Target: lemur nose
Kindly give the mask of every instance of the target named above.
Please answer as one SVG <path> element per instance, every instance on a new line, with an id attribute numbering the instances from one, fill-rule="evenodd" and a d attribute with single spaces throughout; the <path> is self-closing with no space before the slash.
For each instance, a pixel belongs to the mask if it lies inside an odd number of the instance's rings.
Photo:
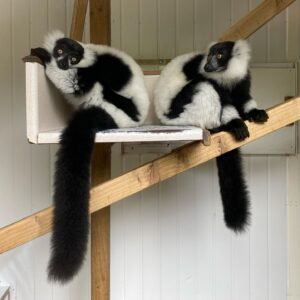
<path id="1" fill-rule="evenodd" d="M 68 62 L 64 60 L 59 60 L 57 63 L 59 68 L 65 70 L 69 69 L 68 68 Z"/>

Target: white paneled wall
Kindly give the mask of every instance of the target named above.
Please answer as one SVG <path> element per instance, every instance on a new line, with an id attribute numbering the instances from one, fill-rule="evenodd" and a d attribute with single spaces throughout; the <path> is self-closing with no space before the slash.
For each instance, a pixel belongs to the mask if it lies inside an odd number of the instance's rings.
<path id="1" fill-rule="evenodd" d="M 138 300 L 142 299 L 181 300 L 211 299 L 230 300 L 265 299 L 280 300 L 287 299 L 287 212 L 286 199 L 287 187 L 286 174 L 287 162 L 285 157 L 245 157 L 245 167 L 252 198 L 252 211 L 251 226 L 247 232 L 239 235 L 232 234 L 224 225 L 221 201 L 219 196 L 215 162 L 211 162 L 187 172 L 113 206 L 112 213 L 112 259 L 111 263 L 112 277 L 111 291 L 112 300 Z M 119 174 L 154 158 L 155 154 L 126 154 L 121 159 L 116 145 L 114 152 L 119 159 L 113 162 L 113 175 Z"/>
<path id="2" fill-rule="evenodd" d="M 286 299 L 286 212 L 287 192 L 286 175 L 290 175 L 289 190 L 294 198 L 299 194 L 299 158 L 293 158 L 286 172 L 287 157 L 247 157 L 246 166 L 253 202 L 253 217 L 251 229 L 244 235 L 234 236 L 224 227 L 217 186 L 215 164 L 210 163 L 190 171 L 116 205 L 112 208 L 112 300 L 133 300 L 214 299 L 231 300 L 238 299 L 279 300 Z M 25 99 L 24 66 L 20 59 L 29 53 L 30 47 L 40 46 L 45 32 L 50 29 L 56 28 L 69 32 L 73 0 L 0 0 L 0 33 L 1 45 L 0 68 L 0 155 L 1 159 L 0 178 L 0 227 L 6 225 L 50 205 L 53 168 L 56 147 L 29 145 L 26 140 L 25 125 Z M 112 0 L 112 42 L 115 47 L 121 48 L 137 58 L 170 58 L 180 53 L 204 48 L 226 28 L 260 1 L 249 0 Z M 84 269 L 72 283 L 65 287 L 49 284 L 46 277 L 46 268 L 49 255 L 49 235 L 0 256 L 0 280 L 7 282 L 13 287 L 12 299 L 25 300 L 43 300 L 90 299 L 89 258 Z M 298 0 L 293 6 L 255 34 L 251 39 L 255 62 L 278 62 L 294 61 L 299 58 L 300 46 L 300 1 Z M 120 156 L 116 147 L 113 163 L 113 170 L 115 174 L 155 157 L 150 154 Z M 290 282 L 295 292 L 291 293 L 291 300 L 299 300 L 299 285 L 294 276 Z M 297 270 L 297 263 L 293 260 L 289 270 Z M 293 214 L 293 219 L 297 224 L 297 215 Z M 289 216 L 296 211 L 290 209 Z M 290 252 L 293 258 L 297 255 Z"/>

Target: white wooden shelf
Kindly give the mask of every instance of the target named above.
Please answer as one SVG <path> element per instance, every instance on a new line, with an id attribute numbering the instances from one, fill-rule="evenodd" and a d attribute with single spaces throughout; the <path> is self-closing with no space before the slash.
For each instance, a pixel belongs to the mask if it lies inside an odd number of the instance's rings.
<path id="1" fill-rule="evenodd" d="M 134 128 L 127 128 L 107 130 L 97 133 L 95 142 L 100 143 L 104 143 L 127 142 L 156 142 L 179 141 L 186 141 L 203 140 L 203 130 L 199 128 L 195 127 L 181 126 L 160 126 L 150 125 Z M 46 132 L 42 132 L 38 134 L 37 143 L 42 144 L 47 144 L 58 143 L 60 138 L 61 130 L 55 130 L 57 131 Z"/>
<path id="2" fill-rule="evenodd" d="M 39 144 L 47 144 L 58 143 L 61 132 L 65 126 L 71 114 L 71 109 L 62 96 L 50 82 L 45 75 L 43 66 L 38 63 L 33 61 L 30 62 L 26 61 L 26 97 L 27 119 L 27 135 L 29 142 Z M 151 105 L 149 114 L 144 126 L 136 128 L 112 130 L 97 133 L 96 142 L 101 143 L 128 142 L 171 142 L 201 140 L 205 139 L 206 136 L 201 129 L 194 127 L 174 126 L 158 126 L 159 122 L 154 113 L 153 105 Z M 292 96 L 296 95 L 297 85 L 296 81 L 297 65 L 293 64 L 289 65 L 276 64 L 266 65 L 252 66 L 253 89 L 252 93 L 261 108 L 268 108 L 280 103 L 285 96 Z M 294 125 L 285 128 L 262 139 L 242 148 L 244 154 L 294 154 L 296 151 L 296 126 Z M 153 87 L 159 75 L 146 75 L 145 80 L 150 99 L 152 100 Z"/>

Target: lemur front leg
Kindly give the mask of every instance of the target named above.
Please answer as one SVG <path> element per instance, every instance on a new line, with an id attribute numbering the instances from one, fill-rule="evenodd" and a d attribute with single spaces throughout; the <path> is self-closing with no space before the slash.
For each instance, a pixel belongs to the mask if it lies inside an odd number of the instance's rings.
<path id="1" fill-rule="evenodd" d="M 226 131 L 231 132 L 234 136 L 236 140 L 240 141 L 245 139 L 249 136 L 249 132 L 247 126 L 243 120 L 241 118 L 237 110 L 234 106 L 230 104 L 226 104 L 223 108 L 222 110 L 221 119 L 221 124 L 222 124 L 221 128 Z"/>
<path id="2" fill-rule="evenodd" d="M 269 117 L 266 111 L 262 109 L 258 109 L 257 106 L 257 104 L 255 100 L 251 98 L 244 104 L 243 109 L 244 115 L 246 120 L 249 120 L 250 122 L 263 123 L 267 121 Z"/>

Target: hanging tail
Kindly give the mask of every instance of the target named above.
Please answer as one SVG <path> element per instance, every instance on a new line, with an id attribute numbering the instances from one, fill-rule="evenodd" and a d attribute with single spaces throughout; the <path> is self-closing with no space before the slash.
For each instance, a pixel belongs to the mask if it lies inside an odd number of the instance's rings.
<path id="1" fill-rule="evenodd" d="M 239 149 L 235 149 L 218 157 L 217 160 L 218 171 L 221 196 L 223 204 L 224 216 L 225 222 L 228 227 L 236 232 L 242 232 L 249 223 L 249 218 L 250 214 L 249 209 L 249 201 L 247 188 L 244 177 L 242 164 L 241 157 Z"/>
<path id="2" fill-rule="evenodd" d="M 48 267 L 49 280 L 59 281 L 63 283 L 68 281 L 73 278 L 79 270 L 83 263 L 87 249 L 89 229 L 89 201 L 90 179 L 90 164 L 95 135 L 97 131 L 113 128 L 118 128 L 113 119 L 104 111 L 96 106 L 76 112 L 61 136 L 60 147 L 57 153 L 56 167 L 54 185 L 54 223 L 53 233 L 51 242 L 52 250 L 50 261 Z"/>

